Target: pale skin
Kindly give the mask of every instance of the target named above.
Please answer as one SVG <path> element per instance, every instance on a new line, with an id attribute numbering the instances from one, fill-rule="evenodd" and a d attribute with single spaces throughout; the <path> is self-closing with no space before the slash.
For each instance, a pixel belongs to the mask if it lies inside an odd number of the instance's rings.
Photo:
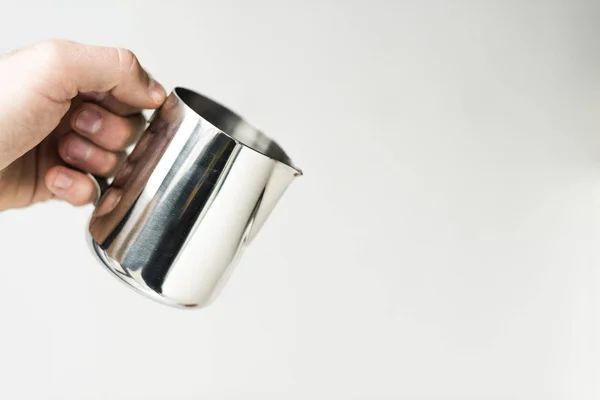
<path id="1" fill-rule="evenodd" d="M 21 208 L 53 199 L 66 201 L 74 206 L 90 204 L 97 196 L 95 185 L 86 173 L 107 177 L 113 175 L 125 156 L 124 150 L 138 138 L 146 124 L 141 109 L 155 109 L 163 103 L 166 97 L 165 89 L 143 69 L 134 53 L 126 49 L 85 45 L 73 42 L 53 40 L 38 43 L 16 51 L 0 59 L 0 211 Z"/>

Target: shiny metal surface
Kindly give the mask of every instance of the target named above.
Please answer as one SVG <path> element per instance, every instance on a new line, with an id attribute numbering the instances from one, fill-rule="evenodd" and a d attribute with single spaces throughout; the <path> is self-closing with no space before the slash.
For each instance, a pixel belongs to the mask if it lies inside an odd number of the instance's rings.
<path id="1" fill-rule="evenodd" d="M 228 109 L 199 94 L 184 88 L 176 88 L 154 114 L 146 131 L 97 203 L 89 225 L 90 243 L 95 253 L 109 270 L 123 281 L 147 296 L 165 304 L 178 307 L 203 307 L 211 303 L 219 293 L 244 249 L 254 238 L 291 181 L 302 173 L 276 143 Z"/>

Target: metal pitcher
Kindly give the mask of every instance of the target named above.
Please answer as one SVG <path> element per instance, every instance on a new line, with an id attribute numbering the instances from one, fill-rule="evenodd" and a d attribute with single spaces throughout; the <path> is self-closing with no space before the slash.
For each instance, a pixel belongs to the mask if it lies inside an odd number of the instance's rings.
<path id="1" fill-rule="evenodd" d="M 89 242 L 94 253 L 113 274 L 141 293 L 164 304 L 179 307 L 201 308 L 210 304 L 220 292 L 245 247 L 252 241 L 292 180 L 302 174 L 279 145 L 226 107 L 189 89 L 178 87 L 173 90 L 161 107 L 154 112 L 144 133 L 110 184 L 96 179 L 100 195 L 88 226 Z"/>

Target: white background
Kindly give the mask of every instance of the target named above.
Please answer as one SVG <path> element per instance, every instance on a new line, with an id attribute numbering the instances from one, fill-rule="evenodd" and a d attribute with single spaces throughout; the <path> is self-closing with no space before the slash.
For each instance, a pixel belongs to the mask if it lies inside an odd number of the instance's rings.
<path id="1" fill-rule="evenodd" d="M 0 214 L 1 269 L 0 310 L 0 399 L 598 399 L 600 395 L 600 53 L 600 2 L 591 1 L 340 1 L 77 1 L 1 2 L 0 50 L 6 51 L 47 38 L 65 38 L 87 43 L 129 47 L 169 90 L 176 85 L 187 86 L 224 102 L 278 140 L 306 174 L 292 184 L 215 304 L 201 311 L 181 311 L 161 306 L 129 290 L 103 270 L 87 252 L 83 234 L 92 207 L 75 209 L 57 202 Z"/>

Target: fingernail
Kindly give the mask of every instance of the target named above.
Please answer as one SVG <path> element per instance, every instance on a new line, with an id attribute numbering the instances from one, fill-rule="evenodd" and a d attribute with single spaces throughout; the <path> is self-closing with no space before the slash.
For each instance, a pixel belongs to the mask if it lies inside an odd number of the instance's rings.
<path id="1" fill-rule="evenodd" d="M 86 161 L 91 155 L 93 150 L 92 146 L 85 142 L 81 140 L 73 139 L 75 140 L 70 140 L 67 151 L 67 157 L 72 160 L 82 161 Z"/>
<path id="2" fill-rule="evenodd" d="M 97 133 L 101 126 L 101 114 L 94 110 L 86 109 L 78 114 L 76 118 L 75 124 L 75 128 L 85 133 L 92 134 Z"/>
<path id="3" fill-rule="evenodd" d="M 53 186 L 58 189 L 64 190 L 69 188 L 72 185 L 73 181 L 68 175 L 63 172 L 58 172 L 53 182 Z"/>
<path id="4" fill-rule="evenodd" d="M 157 82 L 154 79 L 150 78 L 149 86 L 148 88 L 150 97 L 157 103 L 158 103 L 162 102 L 166 94 L 164 88 Z"/>

